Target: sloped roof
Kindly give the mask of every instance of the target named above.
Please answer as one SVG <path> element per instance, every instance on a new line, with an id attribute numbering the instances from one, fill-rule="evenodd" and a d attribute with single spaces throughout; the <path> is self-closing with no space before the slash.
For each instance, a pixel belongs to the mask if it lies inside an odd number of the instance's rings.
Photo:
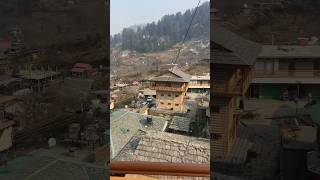
<path id="1" fill-rule="evenodd" d="M 186 117 L 174 116 L 172 119 L 172 121 L 169 127 L 171 129 L 179 131 L 189 132 L 190 130 L 190 123 L 191 119 Z"/>
<path id="2" fill-rule="evenodd" d="M 170 69 L 169 68 L 169 72 L 170 72 L 181 78 L 185 79 L 186 81 L 190 81 L 191 77 L 192 76 L 184 72 L 177 67 L 176 66 L 174 67 Z"/>
<path id="3" fill-rule="evenodd" d="M 253 65 L 255 62 L 257 57 L 261 50 L 261 46 L 257 43 L 247 40 L 219 25 L 218 23 L 214 22 L 213 29 L 212 27 L 211 34 L 212 32 L 211 38 L 212 44 L 216 44 L 226 49 L 223 51 L 212 48 L 213 47 L 211 44 L 211 63 L 226 64 L 249 65 Z"/>
<path id="4" fill-rule="evenodd" d="M 206 164 L 210 162 L 210 143 L 209 139 L 199 138 L 194 137 L 175 134 L 165 132 L 153 131 L 148 131 L 144 132 L 140 131 L 131 140 L 126 146 L 119 154 L 117 158 L 119 160 L 136 161 L 159 162 L 182 163 L 191 163 Z"/>
<path id="5" fill-rule="evenodd" d="M 190 82 L 182 78 L 169 76 L 170 75 L 161 75 L 163 76 L 155 77 L 151 78 L 150 81 L 154 81 L 167 82 Z"/>
<path id="6" fill-rule="evenodd" d="M 108 177 L 108 173 L 105 167 L 93 164 L 78 161 L 74 160 L 70 160 L 48 156 L 43 156 L 30 155 L 26 156 L 21 156 L 11 160 L 7 163 L 8 173 L 0 173 L 0 180 L 17 179 L 24 179 L 28 178 L 34 180 L 41 180 L 43 179 L 50 180 L 64 179 L 69 180 L 76 180 L 83 179 L 83 177 L 87 177 L 89 179 L 105 179 Z"/>
<path id="7" fill-rule="evenodd" d="M 150 81 L 154 81 L 169 82 L 189 82 L 192 76 L 182 71 L 177 67 L 173 67 L 168 70 L 170 72 L 167 74 L 165 74 L 161 76 L 151 78 Z"/>
<path id="8" fill-rule="evenodd" d="M 132 112 L 130 111 L 121 110 L 111 113 L 110 120 L 110 137 L 111 143 L 110 141 L 111 153 L 112 153 L 111 157 L 114 158 L 136 133 L 139 130 L 150 130 L 163 131 L 167 124 L 168 119 L 162 118 L 163 117 L 152 116 L 152 123 L 150 124 L 149 125 L 146 121 L 147 115 Z"/>

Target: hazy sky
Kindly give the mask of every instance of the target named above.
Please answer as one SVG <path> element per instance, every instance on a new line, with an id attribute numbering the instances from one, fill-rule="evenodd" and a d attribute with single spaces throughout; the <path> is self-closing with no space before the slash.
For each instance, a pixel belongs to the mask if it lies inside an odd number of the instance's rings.
<path id="1" fill-rule="evenodd" d="M 189 9 L 195 8 L 198 4 L 198 0 L 110 0 L 110 32 L 112 35 L 121 32 L 123 28 L 132 26 L 133 25 L 150 23 L 154 21 L 156 22 L 163 16 L 167 14 L 171 14 L 179 12 L 183 12 Z M 201 4 L 206 1 L 208 0 L 201 0 Z"/>

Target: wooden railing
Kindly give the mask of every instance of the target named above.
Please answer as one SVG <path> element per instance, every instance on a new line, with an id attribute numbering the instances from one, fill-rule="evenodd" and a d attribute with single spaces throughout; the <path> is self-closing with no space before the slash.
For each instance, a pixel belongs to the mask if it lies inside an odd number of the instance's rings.
<path id="1" fill-rule="evenodd" d="M 209 177 L 210 175 L 210 165 L 208 164 L 174 163 L 149 162 L 135 161 L 111 161 L 109 168 L 110 168 L 110 172 L 111 176 L 114 175 L 136 174 L 145 175 L 155 175 L 174 176 L 178 176 L 201 177 Z"/>
<path id="2" fill-rule="evenodd" d="M 156 90 L 165 91 L 169 91 L 182 92 L 186 91 L 186 87 L 185 86 L 181 87 L 175 87 L 161 86 L 152 86 L 151 89 Z"/>
<path id="3" fill-rule="evenodd" d="M 320 78 L 320 70 L 287 70 L 269 71 L 270 72 L 266 71 L 254 70 L 254 77 L 259 78 L 282 78 L 286 77 L 286 78 L 290 77 L 294 77 L 294 78 L 298 77 L 305 78 Z"/>

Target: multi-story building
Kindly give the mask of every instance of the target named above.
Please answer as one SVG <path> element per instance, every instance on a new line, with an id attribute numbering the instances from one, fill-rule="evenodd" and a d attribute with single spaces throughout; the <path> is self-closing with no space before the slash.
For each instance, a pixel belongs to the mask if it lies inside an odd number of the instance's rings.
<path id="1" fill-rule="evenodd" d="M 191 76 L 190 83 L 189 82 L 188 92 L 195 93 L 206 93 L 210 91 L 210 74 L 208 74 L 204 76 Z"/>
<path id="2" fill-rule="evenodd" d="M 264 45 L 261 52 L 259 54 L 255 67 L 254 78 L 248 95 L 252 97 L 263 98 L 279 98 L 285 95 L 292 98 L 298 96 L 301 98 L 308 96 L 310 92 L 313 98 L 320 98 L 320 46 L 314 45 L 277 45 L 279 46 L 271 45 Z"/>
<path id="3" fill-rule="evenodd" d="M 161 76 L 155 77 L 151 79 L 152 85 L 151 89 L 156 90 L 156 105 L 158 109 L 168 110 L 181 111 L 179 112 L 184 111 L 184 102 L 187 90 L 188 90 L 188 84 L 190 81 L 191 76 L 185 73 L 176 67 L 172 67 L 174 68 L 169 69 L 168 73 L 165 74 Z"/>
<path id="4" fill-rule="evenodd" d="M 211 118 L 209 124 L 209 128 L 211 139 L 211 155 L 212 159 L 223 159 L 228 155 L 236 138 L 237 116 L 237 109 L 242 106 L 240 102 L 250 84 L 253 73 L 253 66 L 261 49 L 259 44 L 249 41 L 227 30 L 215 22 L 212 22 L 211 35 L 211 52 L 210 56 L 211 61 L 210 72 L 212 76 L 211 97 Z"/>

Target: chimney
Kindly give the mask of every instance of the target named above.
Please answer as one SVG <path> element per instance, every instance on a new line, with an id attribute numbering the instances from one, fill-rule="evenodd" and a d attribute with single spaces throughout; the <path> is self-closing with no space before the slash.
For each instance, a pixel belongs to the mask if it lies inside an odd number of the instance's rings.
<path id="1" fill-rule="evenodd" d="M 149 116 L 147 118 L 147 124 L 152 124 L 152 118 L 153 117 Z"/>

